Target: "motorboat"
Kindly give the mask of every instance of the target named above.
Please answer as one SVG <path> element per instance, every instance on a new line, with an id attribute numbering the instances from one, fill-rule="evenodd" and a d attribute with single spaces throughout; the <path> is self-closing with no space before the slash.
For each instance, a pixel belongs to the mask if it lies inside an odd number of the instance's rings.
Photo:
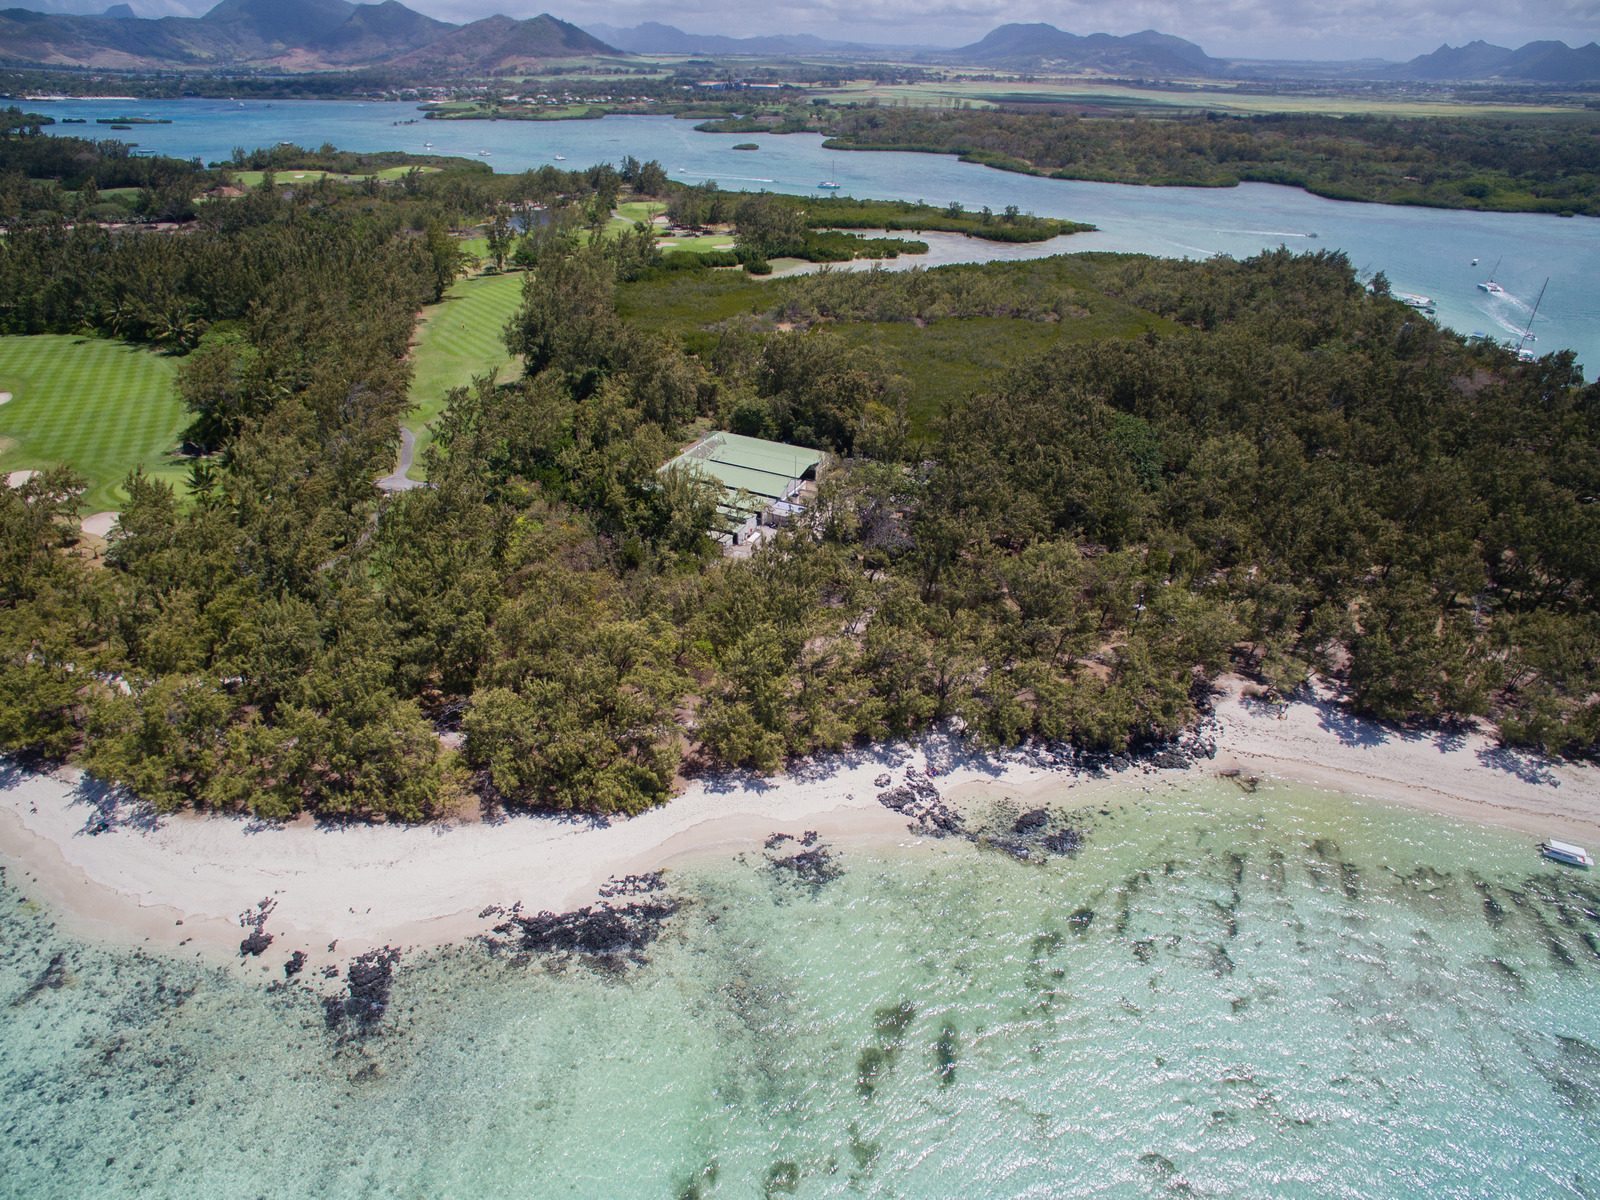
<path id="1" fill-rule="evenodd" d="M 1585 869 L 1592 867 L 1594 860 L 1586 849 L 1573 844 L 1551 839 L 1539 844 L 1541 855 L 1554 861 Z"/>

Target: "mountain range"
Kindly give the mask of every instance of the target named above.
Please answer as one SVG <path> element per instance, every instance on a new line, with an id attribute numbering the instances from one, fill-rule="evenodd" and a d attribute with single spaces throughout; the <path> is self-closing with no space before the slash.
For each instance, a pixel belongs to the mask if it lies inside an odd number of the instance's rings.
<path id="1" fill-rule="evenodd" d="M 184 0 L 120 0 L 94 16 L 62 11 L 93 0 L 26 0 L 32 7 L 0 10 L 0 64 L 92 67 L 108 69 L 225 69 L 234 67 L 300 71 L 389 67 L 453 78 L 534 70 L 544 61 L 619 54 L 791 57 L 827 56 L 894 57 L 923 63 L 1154 79 L 1294 76 L 1296 63 L 1250 63 L 1213 58 L 1193 42 L 1151 30 L 1124 36 L 1100 33 L 1077 35 L 1043 23 L 1001 25 L 975 43 L 953 49 L 871 46 L 801 35 L 746 37 L 691 33 L 654 21 L 628 28 L 597 25 L 582 29 L 548 14 L 521 20 L 499 14 L 459 26 L 418 13 L 397 0 L 357 4 L 347 0 L 222 0 L 202 16 L 140 17 L 142 11 L 181 11 Z M 1573 48 L 1556 41 L 1531 42 L 1516 50 L 1476 41 L 1456 49 L 1447 45 L 1404 64 L 1302 64 L 1321 76 L 1416 82 L 1495 81 L 1572 85 L 1600 82 L 1600 44 Z"/>
<path id="2" fill-rule="evenodd" d="M 141 18 L 120 3 L 97 16 L 45 13 L 17 8 L 0 11 L 0 63 L 121 69 L 267 67 L 290 71 L 385 66 L 438 70 L 461 76 L 529 68 L 547 60 L 619 53 L 615 49 L 573 25 L 545 13 L 522 21 L 499 15 L 458 26 L 417 13 L 396 0 L 359 4 L 344 0 L 222 0 L 201 17 Z"/>
<path id="3" fill-rule="evenodd" d="M 1102 33 L 1079 36 L 1044 23 L 1014 24 L 1001 25 L 976 43 L 943 53 L 939 57 L 954 63 L 1025 69 L 1057 69 L 1120 76 L 1186 77 L 1227 75 L 1228 63 L 1209 57 L 1201 47 L 1183 39 L 1149 30 L 1121 37 Z"/>
<path id="4" fill-rule="evenodd" d="M 1517 50 L 1475 42 L 1458 50 L 1447 46 L 1403 64 L 1379 61 L 1311 62 L 1228 60 L 1213 58 L 1193 42 L 1151 30 L 1124 36 L 1104 34 L 1076 35 L 1044 23 L 1016 23 L 999 26 L 977 42 L 954 49 L 919 46 L 891 46 L 832 41 L 808 35 L 731 36 L 691 33 L 657 21 L 628 28 L 589 23 L 585 28 L 602 41 L 630 53 L 656 55 L 796 57 L 848 56 L 1032 71 L 1053 71 L 1144 78 L 1271 78 L 1304 76 L 1425 82 L 1498 80 L 1558 84 L 1600 81 L 1600 47 L 1591 44 L 1574 49 L 1555 41 L 1532 42 Z"/>
<path id="5" fill-rule="evenodd" d="M 1515 49 L 1492 45 L 1480 40 L 1455 48 L 1447 45 L 1390 70 L 1387 77 L 1402 80 L 1426 81 L 1481 80 L 1526 81 L 1559 84 L 1573 84 L 1600 81 L 1600 46 L 1593 42 L 1573 49 L 1558 41 L 1534 41 Z"/>

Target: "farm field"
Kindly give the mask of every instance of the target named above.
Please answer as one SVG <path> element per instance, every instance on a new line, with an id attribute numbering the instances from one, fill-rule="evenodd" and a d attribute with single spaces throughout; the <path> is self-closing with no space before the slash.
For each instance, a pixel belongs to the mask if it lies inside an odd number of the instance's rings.
<path id="1" fill-rule="evenodd" d="M 0 407 L 0 474 L 70 464 L 86 477 L 89 487 L 83 501 L 84 514 L 119 509 L 126 497 L 122 481 L 137 466 L 182 488 L 188 469 L 174 454 L 187 419 L 174 388 L 176 361 L 151 351 L 109 340 L 68 335 L 0 336 L 0 389 L 13 397 Z"/>
<path id="2" fill-rule="evenodd" d="M 422 453 L 432 439 L 430 424 L 443 411 L 446 395 L 451 389 L 467 385 L 475 377 L 496 369 L 504 369 L 512 360 L 503 343 L 503 329 L 520 305 L 524 275 L 519 272 L 476 276 L 458 281 L 439 304 L 425 308 L 414 343 L 413 358 L 414 371 L 410 394 L 415 406 L 406 423 L 417 438 L 416 458 L 409 476 L 423 478 Z"/>

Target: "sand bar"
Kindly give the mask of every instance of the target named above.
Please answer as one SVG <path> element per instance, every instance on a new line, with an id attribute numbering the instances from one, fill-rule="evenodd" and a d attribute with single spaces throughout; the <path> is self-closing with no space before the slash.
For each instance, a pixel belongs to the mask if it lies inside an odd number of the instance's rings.
<path id="1" fill-rule="evenodd" d="M 307 819 L 279 827 L 238 818 L 183 815 L 154 819 L 123 798 L 72 772 L 44 776 L 15 769 L 0 771 L 0 857 L 11 883 L 53 907 L 74 933 L 237 961 L 241 914 L 266 898 L 276 903 L 267 927 L 275 943 L 249 970 L 276 972 L 291 950 L 311 951 L 313 965 L 379 945 L 436 946 L 468 939 L 497 923 L 483 910 L 520 901 L 527 911 L 563 911 L 592 902 L 605 880 L 708 854 L 754 850 L 769 833 L 816 830 L 831 841 L 911 843 L 905 818 L 876 803 L 885 774 L 899 784 L 908 768 L 937 769 L 936 783 L 949 799 L 997 789 L 1020 799 L 1060 792 L 1068 780 L 1049 769 L 964 757 L 943 737 L 835 757 L 771 780 L 733 776 L 695 783 L 670 804 L 631 820 L 608 823 L 526 816 L 415 826 L 318 827 Z M 1600 846 L 1600 768 L 1549 762 L 1500 750 L 1483 733 L 1405 734 L 1351 719 L 1329 702 L 1293 704 L 1281 710 L 1240 700 L 1236 684 L 1218 705 L 1218 757 L 1190 769 L 1199 776 L 1229 769 L 1432 810 L 1467 820 Z M 1129 783 L 1116 777 L 1086 790 Z"/>

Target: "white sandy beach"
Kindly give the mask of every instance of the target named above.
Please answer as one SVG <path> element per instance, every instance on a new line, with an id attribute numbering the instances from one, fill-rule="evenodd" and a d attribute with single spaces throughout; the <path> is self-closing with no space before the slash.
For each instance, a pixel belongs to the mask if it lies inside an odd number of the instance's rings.
<path id="1" fill-rule="evenodd" d="M 902 783 L 907 768 L 944 763 L 935 783 L 954 802 L 996 790 L 1023 801 L 1062 793 L 1064 776 L 1040 768 L 962 758 L 948 764 L 949 742 L 934 740 L 844 756 L 782 778 L 698 781 L 672 803 L 639 817 L 606 825 L 526 816 L 421 827 L 367 826 L 327 829 L 302 821 L 281 828 L 230 818 L 185 815 L 152 820 L 82 780 L 11 770 L 0 774 L 0 856 L 10 882 L 50 906 L 74 933 L 238 962 L 239 916 L 266 898 L 276 903 L 266 926 L 275 942 L 248 970 L 276 972 L 294 949 L 309 953 L 311 967 L 386 943 L 419 948 L 465 940 L 497 923 L 484 909 L 521 902 L 525 911 L 563 911 L 592 902 L 605 880 L 698 856 L 758 849 L 767 834 L 815 829 L 830 841 L 914 842 L 905 818 L 876 803 L 882 775 Z M 1600 844 L 1600 769 L 1555 764 L 1500 751 L 1483 735 L 1404 734 L 1350 719 L 1328 704 L 1295 703 L 1283 713 L 1239 700 L 1236 689 L 1218 703 L 1218 754 L 1190 773 L 1242 772 L 1435 811 L 1529 833 Z M 1127 783 L 1114 776 L 1102 783 L 1078 778 L 1066 803 L 1087 803 L 1093 790 Z"/>

